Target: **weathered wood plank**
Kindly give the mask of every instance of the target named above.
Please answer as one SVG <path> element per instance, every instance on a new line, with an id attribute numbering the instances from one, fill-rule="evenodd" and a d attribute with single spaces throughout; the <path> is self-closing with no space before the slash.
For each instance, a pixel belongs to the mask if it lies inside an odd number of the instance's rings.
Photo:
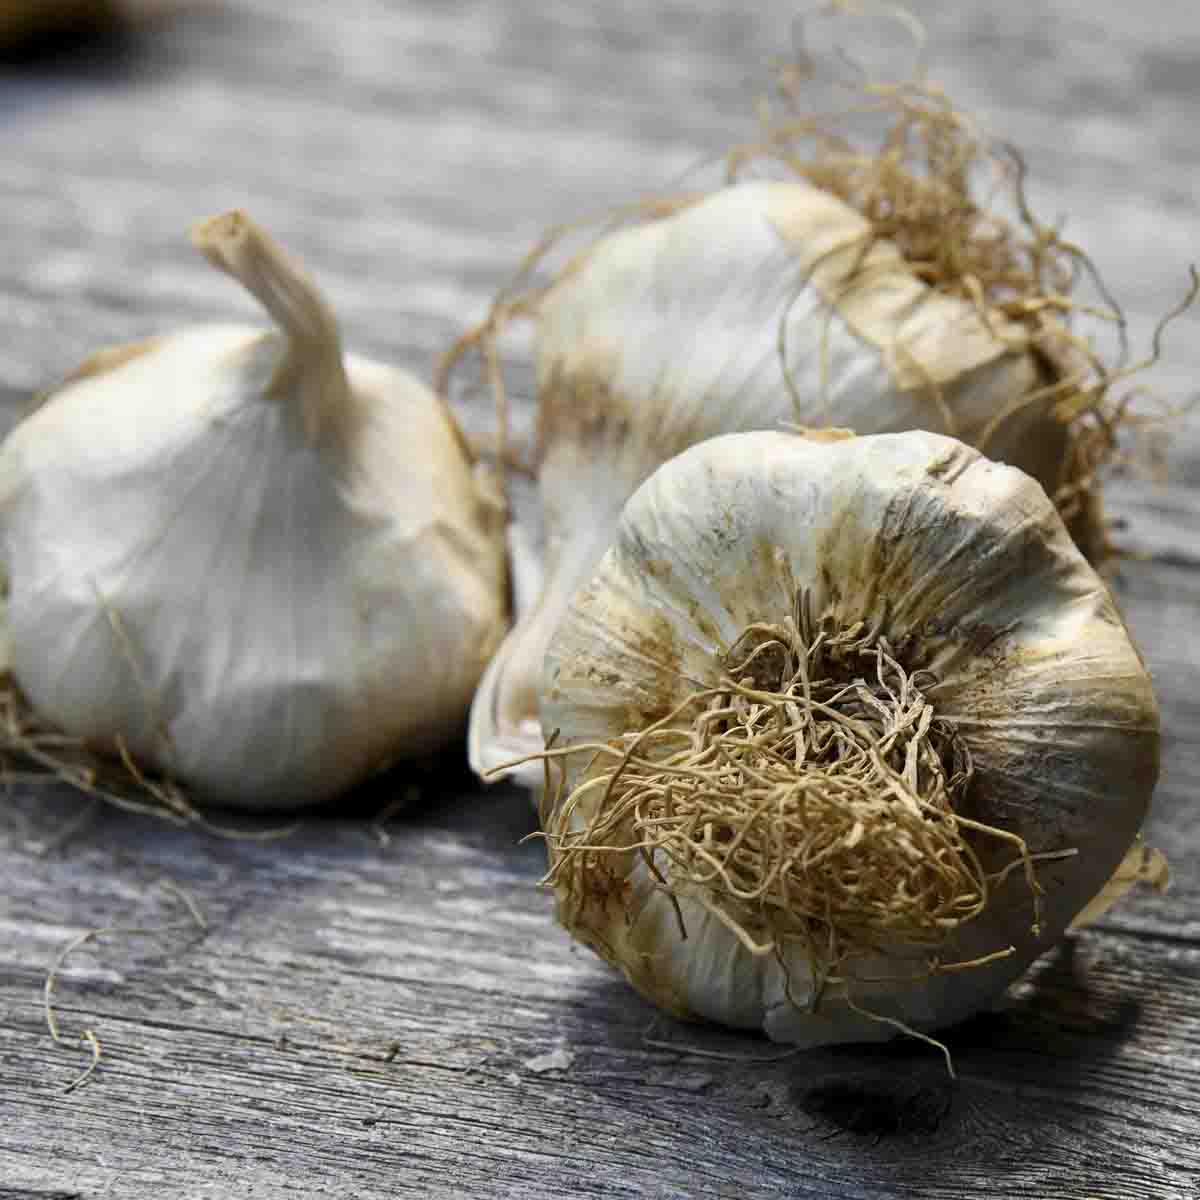
<path id="1" fill-rule="evenodd" d="M 432 774 L 403 773 L 281 843 L 231 842 L 105 810 L 56 845 L 82 802 L 55 789 L 16 787 L 0 813 L 0 1196 L 557 1196 L 1036 1197 L 1172 1200 L 1200 1192 L 1200 865 L 1198 668 L 1200 430 L 1184 420 L 1173 439 L 1171 487 L 1129 481 L 1111 490 L 1111 507 L 1148 561 L 1128 563 L 1118 593 L 1157 682 L 1165 725 L 1164 772 L 1148 834 L 1172 856 L 1173 891 L 1137 896 L 1045 959 L 995 1012 L 950 1035 L 960 1082 L 951 1086 L 935 1053 L 913 1043 L 782 1057 L 769 1044 L 663 1020 L 552 924 L 527 803 L 513 791 L 477 792 L 453 755 Z M 518 5 L 230 0 L 90 58 L 44 61 L 1 77 L 0 382 L 13 399 L 61 375 L 92 348 L 191 320 L 258 313 L 188 247 L 192 220 L 237 202 L 251 208 L 325 283 L 354 344 L 422 372 L 487 301 L 543 227 L 665 185 L 750 131 L 749 107 L 768 59 L 790 45 L 793 14 L 710 0 L 640 5 Z M 915 6 L 930 29 L 933 72 L 992 129 L 1026 148 L 1033 199 L 1088 247 L 1126 307 L 1135 347 L 1182 290 L 1196 248 L 1194 71 L 1200 26 L 1173 0 L 1024 7 L 928 0 Z M 88 1054 L 50 1041 L 41 1006 L 46 970 L 68 940 L 93 927 L 179 925 L 162 936 L 107 934 L 74 952 L 60 971 L 56 1009 L 65 1035 L 93 1028 L 105 1052 L 93 1081 L 66 1095 Z M 1178 401 L 1196 394 L 1200 360 L 1194 315 L 1175 329 L 1153 380 Z M 370 818 L 397 789 L 418 785 L 423 797 L 376 837 Z M 209 927 L 196 931 L 163 877 L 195 896 Z M 483 401 L 466 397 L 459 408 L 474 429 L 488 422 Z M 733 1056 L 703 1057 L 658 1042 Z"/>
<path id="2" fill-rule="evenodd" d="M 0 378 L 31 388 L 60 373 L 90 349 L 89 337 L 130 338 L 179 320 L 253 309 L 191 252 L 183 232 L 194 219 L 235 202 L 247 204 L 325 279 L 354 337 L 372 352 L 391 351 L 423 365 L 465 321 L 482 313 L 490 293 L 544 226 L 663 185 L 753 130 L 749 108 L 768 59 L 790 44 L 790 13 L 745 20 L 721 5 L 624 11 L 598 26 L 568 5 L 549 13 L 476 4 L 391 11 L 363 3 L 341 22 L 331 22 L 323 6 L 297 3 L 281 18 L 267 5 L 232 6 L 225 20 L 185 23 L 90 85 L 64 81 L 53 91 L 10 78 L 0 94 L 21 118 L 9 126 L 3 180 L 10 218 L 4 235 L 5 294 L 16 306 L 14 326 L 29 335 L 2 350 Z M 1069 214 L 1069 227 L 1120 289 L 1137 343 L 1185 284 L 1193 234 L 1195 145 L 1188 92 L 1170 63 L 1185 61 L 1196 36 L 1163 0 L 1138 34 L 1110 32 L 1114 5 L 1031 14 L 990 12 L 988 6 L 929 4 L 919 8 L 931 28 L 936 74 L 992 129 L 1026 147 L 1034 197 L 1047 214 Z M 1178 337 L 1163 379 L 1195 391 L 1196 339 Z M 300 108 L 298 97 L 318 94 L 332 101 Z M 136 139 L 111 134 L 139 120 Z M 614 73 L 631 82 L 614 96 Z"/>
<path id="3" fill-rule="evenodd" d="M 978 1020 L 951 1038 L 961 1082 L 952 1088 L 936 1055 L 914 1045 L 810 1054 L 768 1063 L 711 1061 L 645 1046 L 641 1034 L 653 1021 L 657 1037 L 754 1059 L 776 1052 L 765 1044 L 655 1021 L 653 1013 L 602 966 L 548 926 L 544 899 L 531 889 L 541 855 L 509 843 L 526 822 L 519 797 L 497 795 L 486 810 L 472 797 L 414 813 L 392 826 L 392 845 L 375 846 L 360 827 L 315 823 L 294 841 L 265 847 L 217 842 L 110 814 L 67 854 L 36 861 L 43 885 L 9 909 L 2 980 L 11 1005 L 0 1054 L 1 1094 L 22 1094 L 21 1127 L 42 1130 L 43 1141 L 0 1155 L 9 1182 L 97 1189 L 115 1178 L 126 1196 L 183 1188 L 190 1173 L 229 1185 L 249 1158 L 310 1187 L 339 1180 L 363 1194 L 482 1194 L 548 1196 L 587 1193 L 586 1180 L 604 1181 L 605 1194 L 722 1196 L 774 1189 L 798 1196 L 905 1194 L 937 1160 L 941 1175 L 926 1195 L 968 1196 L 1004 1176 L 1043 1196 L 1068 1179 L 1101 1196 L 1181 1196 L 1200 1159 L 1187 1137 L 1200 1113 L 1200 1087 L 1184 1054 L 1196 1051 L 1191 992 L 1200 967 L 1194 944 L 1087 933 L 1042 965 L 999 1015 Z M 39 1001 L 43 964 L 85 918 L 146 926 L 178 920 L 180 909 L 152 885 L 165 872 L 203 899 L 211 931 L 152 939 L 106 938 L 72 958 L 58 988 L 63 1029 L 95 1028 L 107 1052 L 100 1079 L 68 1098 L 61 1093 L 85 1056 L 47 1044 Z M 870 1120 L 853 1105 L 880 1107 L 889 1098 L 902 1102 L 879 1119 L 904 1126 L 872 1145 Z M 136 859 L 111 851 L 137 844 Z"/>
<path id="4" fill-rule="evenodd" d="M 436 800 L 392 824 L 387 848 L 350 824 L 314 822 L 292 841 L 264 846 L 219 842 L 110 813 L 65 853 L 31 861 L 40 886 L 9 904 L 0 977 L 8 1002 L 0 1061 L 0 1095 L 22 1095 L 20 1126 L 41 1137 L 0 1151 L 9 1182 L 99 1189 L 115 1178 L 125 1196 L 184 1187 L 190 1173 L 230 1186 L 250 1158 L 268 1168 L 263 1177 L 344 1184 L 362 1194 L 588 1195 L 588 1179 L 609 1194 L 722 1196 L 774 1189 L 796 1196 L 903 1194 L 939 1163 L 929 1195 L 984 1195 L 997 1178 L 1017 1179 L 1035 1194 L 1130 1196 L 1178 1196 L 1200 1167 L 1200 1153 L 1187 1138 L 1200 1114 L 1192 992 L 1200 967 L 1196 943 L 1093 932 L 1052 955 L 996 1016 L 980 1019 L 951 1038 L 961 1082 L 952 1088 L 936 1055 L 913 1044 L 870 1050 L 839 1050 L 758 1063 L 773 1047 L 661 1021 L 604 967 L 549 926 L 545 899 L 533 890 L 541 851 L 511 844 L 528 823 L 521 797 L 497 792 L 485 805 L 473 797 Z M 108 936 L 74 956 L 62 973 L 57 1010 L 65 1031 L 93 1027 L 107 1054 L 96 1083 L 67 1098 L 61 1093 L 86 1056 L 47 1044 L 40 1004 L 43 963 L 88 920 L 147 926 L 179 921 L 180 907 L 153 884 L 167 874 L 201 900 L 211 929 L 148 939 Z M 644 1045 L 642 1033 L 653 1022 L 657 1037 L 750 1059 L 742 1063 L 700 1059 Z M 54 830 L 52 814 L 23 805 L 33 835 Z M 875 1146 L 870 1113 L 888 1134 Z"/>

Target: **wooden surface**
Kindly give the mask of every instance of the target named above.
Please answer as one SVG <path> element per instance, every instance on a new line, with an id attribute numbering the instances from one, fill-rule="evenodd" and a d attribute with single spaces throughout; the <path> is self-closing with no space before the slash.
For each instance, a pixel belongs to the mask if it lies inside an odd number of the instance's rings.
<path id="1" fill-rule="evenodd" d="M 1186 419 L 1172 437 L 1173 484 L 1121 483 L 1111 503 L 1148 559 L 1127 566 L 1120 595 L 1154 672 L 1166 724 L 1164 772 L 1148 834 L 1172 859 L 1173 890 L 1137 897 L 1045 958 L 997 1009 L 949 1036 L 961 1078 L 952 1086 L 938 1057 L 914 1042 L 782 1057 L 769 1044 L 660 1019 L 611 972 L 553 926 L 526 800 L 513 790 L 477 791 L 454 754 L 431 773 L 403 773 L 278 843 L 228 840 L 102 809 L 78 825 L 83 802 L 68 793 L 16 784 L 0 805 L 0 1198 L 142 1197 L 895 1197 L 1182 1198 L 1200 1196 L 1200 808 L 1200 637 L 1200 436 Z M 637 4 L 233 0 L 197 8 L 137 38 L 4 67 L 0 80 L 0 378 L 13 405 L 97 346 L 200 318 L 257 314 L 187 246 L 192 220 L 240 203 L 308 260 L 357 347 L 428 374 L 435 355 L 474 318 L 542 227 L 664 185 L 751 130 L 748 113 L 766 61 L 791 45 L 793 8 L 714 0 Z M 930 30 L 933 73 L 988 124 L 1027 149 L 1035 201 L 1089 248 L 1128 310 L 1135 346 L 1185 287 L 1185 262 L 1200 257 L 1196 180 L 1200 167 L 1200 21 L 1190 4 L 1164 1 L 1016 4 L 916 3 Z M 1153 381 L 1177 402 L 1195 398 L 1200 346 L 1194 315 L 1174 328 Z M 51 1042 L 41 1004 L 48 966 L 70 940 L 97 926 L 160 930 L 155 934 L 105 933 L 70 954 L 57 980 L 56 1009 L 67 1046 Z M 89 1059 L 73 1040 L 90 1028 L 104 1057 L 87 1084 L 65 1092 Z M 380 834 L 371 815 L 410 785 L 421 795 Z M 196 899 L 207 928 L 197 927 L 172 884 Z M 485 424 L 482 401 L 462 400 L 468 426 Z"/>

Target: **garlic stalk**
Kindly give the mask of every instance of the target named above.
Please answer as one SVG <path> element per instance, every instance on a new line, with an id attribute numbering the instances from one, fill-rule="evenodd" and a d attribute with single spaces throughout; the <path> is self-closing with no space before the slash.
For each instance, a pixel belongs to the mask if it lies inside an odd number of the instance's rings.
<path id="1" fill-rule="evenodd" d="M 1024 325 L 926 285 L 892 243 L 876 236 L 865 217 L 829 193 L 806 182 L 756 182 L 723 189 L 669 217 L 602 238 L 537 301 L 538 474 L 546 537 L 544 590 L 536 604 L 522 614 L 488 669 L 472 707 L 469 754 L 477 773 L 510 774 L 531 787 L 541 783 L 536 764 L 505 771 L 504 764 L 542 748 L 535 697 L 542 656 L 570 598 L 606 549 L 625 499 L 657 466 L 694 443 L 725 433 L 778 428 L 786 424 L 848 427 L 860 433 L 942 429 L 1031 474 L 1051 493 L 1062 482 L 1068 433 L 1053 407 L 1061 399 L 1062 369 Z M 1095 532 L 1090 514 L 1079 528 Z"/>
<path id="2" fill-rule="evenodd" d="M 168 773 L 204 800 L 249 809 L 288 808 L 324 801 L 395 759 L 436 748 L 459 728 L 480 675 L 505 626 L 501 511 L 474 470 L 451 414 L 431 392 L 407 373 L 343 352 L 335 317 L 310 280 L 248 216 L 233 211 L 196 227 L 198 249 L 260 300 L 278 327 L 271 332 L 234 324 L 204 326 L 97 353 L 0 446 L 0 561 L 8 578 L 13 675 L 39 716 L 87 743 Z"/>
<path id="3" fill-rule="evenodd" d="M 1159 720 L 1150 681 L 1105 585 L 1073 544 L 1053 506 L 1033 479 L 944 436 L 921 432 L 818 442 L 785 432 L 727 435 L 692 448 L 658 469 L 625 506 L 611 550 L 570 604 L 549 645 L 540 717 L 557 738 L 546 759 L 555 779 L 544 818 L 559 919 L 574 935 L 622 970 L 639 992 L 677 1016 L 763 1030 L 774 1039 L 806 1046 L 938 1029 L 980 1009 L 1055 940 L 1113 874 L 1141 827 L 1158 770 Z"/>

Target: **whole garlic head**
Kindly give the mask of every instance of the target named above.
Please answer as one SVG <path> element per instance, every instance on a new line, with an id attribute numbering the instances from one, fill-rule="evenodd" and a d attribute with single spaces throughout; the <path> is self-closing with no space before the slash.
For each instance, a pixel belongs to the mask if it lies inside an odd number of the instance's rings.
<path id="1" fill-rule="evenodd" d="M 817 443 L 794 434 L 758 432 L 711 439 L 663 465 L 628 501 L 612 547 L 570 605 L 548 648 L 541 714 L 563 774 L 544 819 L 560 921 L 621 971 L 642 994 L 676 1015 L 763 1030 L 774 1039 L 809 1046 L 939 1028 L 980 1009 L 1057 938 L 1117 869 L 1141 826 L 1158 771 L 1159 727 L 1153 688 L 1105 585 L 1077 550 L 1045 493 L 1031 478 L 946 437 L 921 431 Z"/>
<path id="2" fill-rule="evenodd" d="M 537 683 L 546 646 L 571 597 L 606 549 L 625 499 L 658 465 L 697 442 L 726 433 L 798 426 L 850 428 L 861 434 L 921 429 L 941 430 L 985 447 L 988 455 L 1024 469 L 1053 494 L 1066 460 L 1067 430 L 1053 412 L 1059 371 L 1025 327 L 933 290 L 921 281 L 893 244 L 874 237 L 867 219 L 829 193 L 805 182 L 757 182 L 728 187 L 665 218 L 605 237 L 573 264 L 537 304 L 538 474 L 546 537 L 544 589 L 537 603 L 523 613 L 490 665 L 473 704 L 469 736 L 471 763 L 481 775 L 543 747 L 537 712 Z M 531 787 L 540 785 L 541 769 L 529 764 L 505 772 Z"/>
<path id="3" fill-rule="evenodd" d="M 328 799 L 392 760 L 436 748 L 460 728 L 474 688 L 506 625 L 501 511 L 476 476 L 453 418 L 431 391 L 404 372 L 342 352 L 336 320 L 312 283 L 247 216 L 233 211 L 197 227 L 198 248 L 260 299 L 279 328 L 204 326 L 96 354 L 0 446 L 0 560 L 10 583 L 9 619 L 15 680 L 38 713 L 67 733 L 112 750 L 121 741 L 136 761 L 168 772 L 202 799 L 248 809 L 292 808 Z"/>

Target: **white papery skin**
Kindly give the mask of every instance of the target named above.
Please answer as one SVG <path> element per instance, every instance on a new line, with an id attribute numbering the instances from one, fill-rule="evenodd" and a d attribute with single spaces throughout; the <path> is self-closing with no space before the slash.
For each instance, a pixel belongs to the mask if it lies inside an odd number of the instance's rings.
<path id="1" fill-rule="evenodd" d="M 925 692 L 938 717 L 952 724 L 970 751 L 975 771 L 970 816 L 1020 835 L 1034 854 L 1076 852 L 1036 868 L 1045 893 L 1041 937 L 1033 936 L 1031 896 L 1019 870 L 998 887 L 982 915 L 958 929 L 939 952 L 943 963 L 971 959 L 1013 946 L 1016 953 L 987 965 L 901 984 L 865 980 L 921 972 L 931 952 L 898 946 L 852 963 L 851 999 L 859 1007 L 922 1031 L 957 1022 L 986 1004 L 1056 939 L 1113 873 L 1142 824 L 1158 771 L 1159 721 L 1150 680 L 1103 583 L 1073 544 L 1046 494 L 1032 479 L 943 436 L 918 432 L 818 443 L 795 435 L 765 432 L 726 436 L 693 448 L 662 467 L 635 493 L 624 510 L 614 544 L 571 604 L 548 649 L 541 722 L 560 733 L 556 746 L 608 741 L 666 714 L 697 688 L 714 686 L 722 675 L 721 658 L 751 622 L 781 623 L 791 611 L 797 589 L 810 589 L 814 613 L 831 615 L 834 628 L 876 624 L 907 671 L 930 669 L 941 682 Z M 572 933 L 621 968 L 639 992 L 679 1016 L 763 1030 L 774 1039 L 806 1046 L 893 1037 L 898 1029 L 850 1009 L 843 986 L 830 988 L 812 1013 L 812 971 L 798 949 L 787 955 L 794 1003 L 785 996 L 783 969 L 774 956 L 754 957 L 727 927 L 683 891 L 679 901 L 688 937 L 682 941 L 670 899 L 654 882 L 639 856 L 631 853 L 605 860 L 631 886 L 625 896 L 601 888 L 573 919 Z M 981 839 L 978 849 L 996 865 L 1012 858 L 1012 849 Z M 568 758 L 565 800 L 590 756 Z M 585 828 L 592 801 L 581 803 L 572 828 Z M 656 866 L 670 882 L 670 863 L 658 852 Z M 560 896 L 560 918 L 577 911 Z"/>
<path id="2" fill-rule="evenodd" d="M 543 747 L 537 714 L 537 682 L 547 643 L 570 598 L 607 548 L 624 501 L 659 464 L 699 441 L 730 432 L 778 429 L 786 423 L 850 428 L 861 434 L 918 429 L 945 430 L 944 410 L 954 414 L 956 437 L 975 442 L 998 411 L 1051 378 L 1023 328 L 995 318 L 987 328 L 972 306 L 937 294 L 915 278 L 891 243 L 871 243 L 868 221 L 833 196 L 808 184 L 756 182 L 727 188 L 671 217 L 606 237 L 582 257 L 549 292 L 538 308 L 539 480 L 546 538 L 544 590 L 535 606 L 522 612 L 484 677 L 472 708 L 468 747 L 473 768 L 482 775 Z M 1045 399 L 1002 420 L 987 442 L 989 456 L 1017 465 L 1053 491 L 1064 456 L 1065 434 Z M 534 788 L 542 783 L 541 768 L 535 762 L 503 772 Z M 780 352 L 781 325 L 792 390 L 785 385 Z"/>
<path id="3" fill-rule="evenodd" d="M 38 713 L 64 730 L 111 749 L 119 736 L 139 762 L 171 772 L 201 799 L 247 809 L 291 808 L 327 800 L 395 758 L 431 750 L 460 729 L 474 688 L 505 627 L 505 570 L 497 509 L 479 488 L 453 420 L 431 391 L 402 371 L 341 353 L 334 320 L 309 283 L 247 219 L 236 213 L 196 235 L 206 253 L 258 294 L 281 325 L 279 333 L 238 326 L 207 326 L 98 355 L 11 434 L 0 449 L 0 551 L 10 586 L 9 615 L 15 679 Z"/>

